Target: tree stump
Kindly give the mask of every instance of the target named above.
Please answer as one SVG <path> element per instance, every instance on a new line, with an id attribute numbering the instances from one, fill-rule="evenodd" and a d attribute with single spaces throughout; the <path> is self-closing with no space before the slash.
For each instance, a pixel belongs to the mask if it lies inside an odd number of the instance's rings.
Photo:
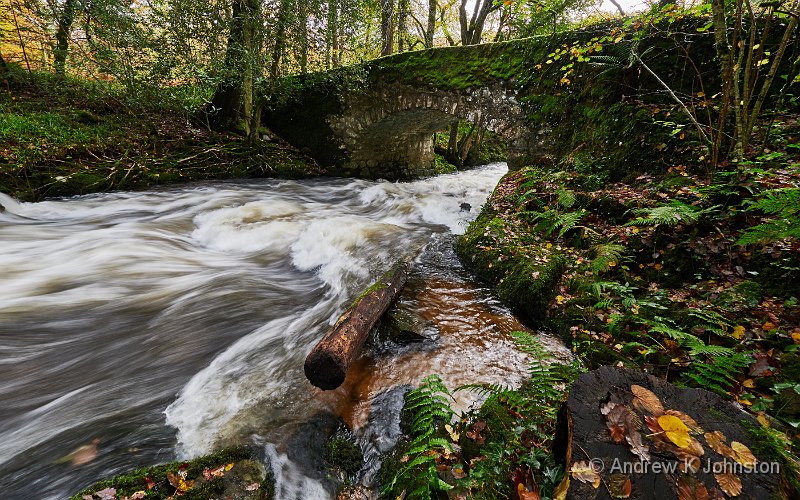
<path id="1" fill-rule="evenodd" d="M 567 474 L 559 489 L 566 490 L 566 498 L 681 498 L 770 498 L 779 490 L 780 466 L 752 454 L 753 441 L 747 427 L 759 428 L 761 424 L 751 415 L 715 394 L 701 389 L 682 389 L 642 372 L 605 366 L 578 377 L 561 412 L 554 451 L 563 461 Z"/>
<path id="2" fill-rule="evenodd" d="M 400 292 L 405 284 L 410 268 L 409 262 L 401 261 L 396 264 L 362 294 L 340 317 L 334 325 L 307 356 L 304 366 L 305 375 L 312 384 L 324 390 L 331 390 L 340 386 L 343 382 L 350 364 L 355 360 L 372 329 Z"/>

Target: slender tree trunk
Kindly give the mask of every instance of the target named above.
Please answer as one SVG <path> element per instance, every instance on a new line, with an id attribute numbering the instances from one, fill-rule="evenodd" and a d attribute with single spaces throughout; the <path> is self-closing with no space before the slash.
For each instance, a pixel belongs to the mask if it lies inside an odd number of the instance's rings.
<path id="1" fill-rule="evenodd" d="M 299 62 L 301 74 L 306 74 L 308 71 L 308 54 L 309 50 L 308 23 L 309 13 L 307 0 L 300 0 L 299 5 L 299 26 L 300 38 L 300 53 Z"/>
<path id="2" fill-rule="evenodd" d="M 437 0 L 428 0 L 428 10 L 427 25 L 425 33 L 425 48 L 432 48 L 433 44 L 436 21 Z"/>
<path id="3" fill-rule="evenodd" d="M 54 52 L 54 69 L 57 74 L 62 75 L 65 73 L 65 65 L 68 53 L 69 43 L 76 10 L 76 0 L 66 0 L 57 21 L 57 30 L 55 35 L 56 45 Z"/>
<path id="4" fill-rule="evenodd" d="M 328 5 L 327 34 L 326 32 L 326 68 L 331 69 L 339 65 L 338 57 L 339 53 L 338 49 L 339 17 L 339 4 L 338 0 L 329 0 Z"/>
<path id="5" fill-rule="evenodd" d="M 250 142 L 257 142 L 259 138 L 258 133 L 258 127 L 260 123 L 260 104 L 258 100 L 258 90 L 256 82 L 261 73 L 262 29 L 261 7 L 260 0 L 248 0 L 248 9 L 244 27 L 243 44 L 246 51 L 245 58 L 245 66 L 243 87 L 244 119 L 247 137 Z M 273 64 L 272 71 L 277 72 L 279 65 Z M 276 49 L 279 58 L 283 50 Z M 286 3 L 291 0 L 282 0 Z"/>
<path id="6" fill-rule="evenodd" d="M 496 5 L 492 0 L 476 0 L 471 18 L 467 18 L 466 8 L 469 0 L 461 0 L 459 8 L 459 22 L 461 33 L 461 40 L 463 45 L 472 45 L 481 43 L 483 29 L 488 15 L 494 10 L 498 9 L 500 4 Z"/>
<path id="7" fill-rule="evenodd" d="M 409 0 L 398 0 L 397 36 L 398 48 L 399 53 L 405 51 L 405 44 L 407 33 L 407 20 L 409 12 Z"/>
<path id="8" fill-rule="evenodd" d="M 270 78 L 274 80 L 278 77 L 280 66 L 286 43 L 286 33 L 289 14 L 293 4 L 292 0 L 281 0 L 279 10 L 276 29 L 274 37 L 275 41 L 272 57 L 270 73 Z"/>
<path id="9" fill-rule="evenodd" d="M 711 166 L 714 167 L 719 163 L 721 151 L 725 148 L 725 140 L 732 95 L 733 75 L 732 55 L 727 33 L 727 23 L 724 5 L 724 0 L 712 0 L 712 20 L 714 28 L 715 46 L 722 77 L 722 98 L 715 137 L 712 146 Z"/>
<path id="10" fill-rule="evenodd" d="M 381 55 L 383 56 L 388 55 L 393 53 L 394 14 L 394 0 L 381 0 L 381 22 L 382 46 Z"/>

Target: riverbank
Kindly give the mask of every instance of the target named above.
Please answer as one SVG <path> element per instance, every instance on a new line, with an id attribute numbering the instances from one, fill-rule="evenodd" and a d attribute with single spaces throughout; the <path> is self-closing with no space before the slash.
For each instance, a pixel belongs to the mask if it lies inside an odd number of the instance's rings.
<path id="1" fill-rule="evenodd" d="M 796 457 L 800 416 L 800 287 L 800 218 L 800 155 L 796 146 L 800 132 L 796 115 L 778 117 L 776 146 L 741 164 L 718 169 L 711 179 L 699 165 L 674 165 L 661 172 L 641 172 L 615 183 L 596 179 L 593 170 L 567 161 L 552 169 L 531 167 L 508 173 L 500 182 L 489 201 L 457 245 L 459 256 L 475 273 L 494 285 L 498 294 L 530 324 L 551 330 L 567 342 L 589 370 L 606 364 L 642 370 L 680 386 L 704 388 L 740 405 L 757 417 L 777 445 L 762 452 L 784 464 L 784 495 L 795 496 L 800 486 Z"/>
<path id="2" fill-rule="evenodd" d="M 37 201 L 45 198 L 118 190 L 140 190 L 163 184 L 212 179 L 273 177 L 304 178 L 327 174 L 325 169 L 265 129 L 259 142 L 246 142 L 241 134 L 213 132 L 194 116 L 195 88 L 162 89 L 165 95 L 132 98 L 107 82 L 94 82 L 44 73 L 26 73 L 11 65 L 11 71 L 0 94 L 0 192 L 24 201 Z"/>

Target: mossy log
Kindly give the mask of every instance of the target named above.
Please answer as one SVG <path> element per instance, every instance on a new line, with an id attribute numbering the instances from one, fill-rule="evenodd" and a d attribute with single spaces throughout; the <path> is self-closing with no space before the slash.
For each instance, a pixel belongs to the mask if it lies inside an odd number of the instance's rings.
<path id="1" fill-rule="evenodd" d="M 396 298 L 406 282 L 410 268 L 409 261 L 399 261 L 376 282 L 365 291 L 340 317 L 335 324 L 309 354 L 306 359 L 304 369 L 307 378 L 314 385 L 324 390 L 331 390 L 340 386 L 344 381 L 348 368 L 358 355 L 371 330 Z"/>

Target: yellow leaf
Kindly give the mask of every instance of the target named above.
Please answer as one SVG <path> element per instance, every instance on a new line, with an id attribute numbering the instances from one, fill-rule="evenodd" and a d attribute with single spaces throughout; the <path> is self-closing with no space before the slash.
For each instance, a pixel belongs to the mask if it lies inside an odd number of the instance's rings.
<path id="1" fill-rule="evenodd" d="M 800 332 L 796 331 L 791 334 L 792 339 L 795 344 L 800 344 Z"/>
<path id="2" fill-rule="evenodd" d="M 681 448 L 687 448 L 691 445 L 692 441 L 689 435 L 689 428 L 677 417 L 670 415 L 663 415 L 657 418 L 660 426 L 665 432 L 668 439 L 677 446 Z"/>
<path id="3" fill-rule="evenodd" d="M 446 424 L 445 427 L 446 430 L 454 442 L 458 442 L 459 438 L 459 433 L 455 432 L 453 428 L 450 424 Z"/>
<path id="4" fill-rule="evenodd" d="M 740 325 L 737 325 L 733 330 L 731 334 L 732 337 L 738 340 L 742 339 L 744 336 L 745 331 L 745 327 Z"/>
<path id="5" fill-rule="evenodd" d="M 756 459 L 749 448 L 745 445 L 736 441 L 732 441 L 730 447 L 736 453 L 734 458 L 738 463 L 742 465 L 751 467 L 755 465 Z"/>
<path id="6" fill-rule="evenodd" d="M 565 297 L 561 295 L 557 295 L 556 297 L 556 301 L 558 304 L 562 304 L 565 300 Z"/>
<path id="7" fill-rule="evenodd" d="M 753 379 L 747 379 L 741 384 L 746 388 L 753 389 L 755 386 Z"/>
<path id="8" fill-rule="evenodd" d="M 769 331 L 775 329 L 776 327 L 777 326 L 770 322 L 766 322 L 762 325 L 762 329 L 765 331 Z"/>
<path id="9" fill-rule="evenodd" d="M 229 463 L 225 465 L 225 471 L 228 471 L 232 469 L 234 465 L 233 463 Z"/>
<path id="10" fill-rule="evenodd" d="M 769 421 L 763 412 L 758 414 L 756 418 L 760 424 L 764 427 L 768 428 L 772 426 L 771 425 Z"/>

